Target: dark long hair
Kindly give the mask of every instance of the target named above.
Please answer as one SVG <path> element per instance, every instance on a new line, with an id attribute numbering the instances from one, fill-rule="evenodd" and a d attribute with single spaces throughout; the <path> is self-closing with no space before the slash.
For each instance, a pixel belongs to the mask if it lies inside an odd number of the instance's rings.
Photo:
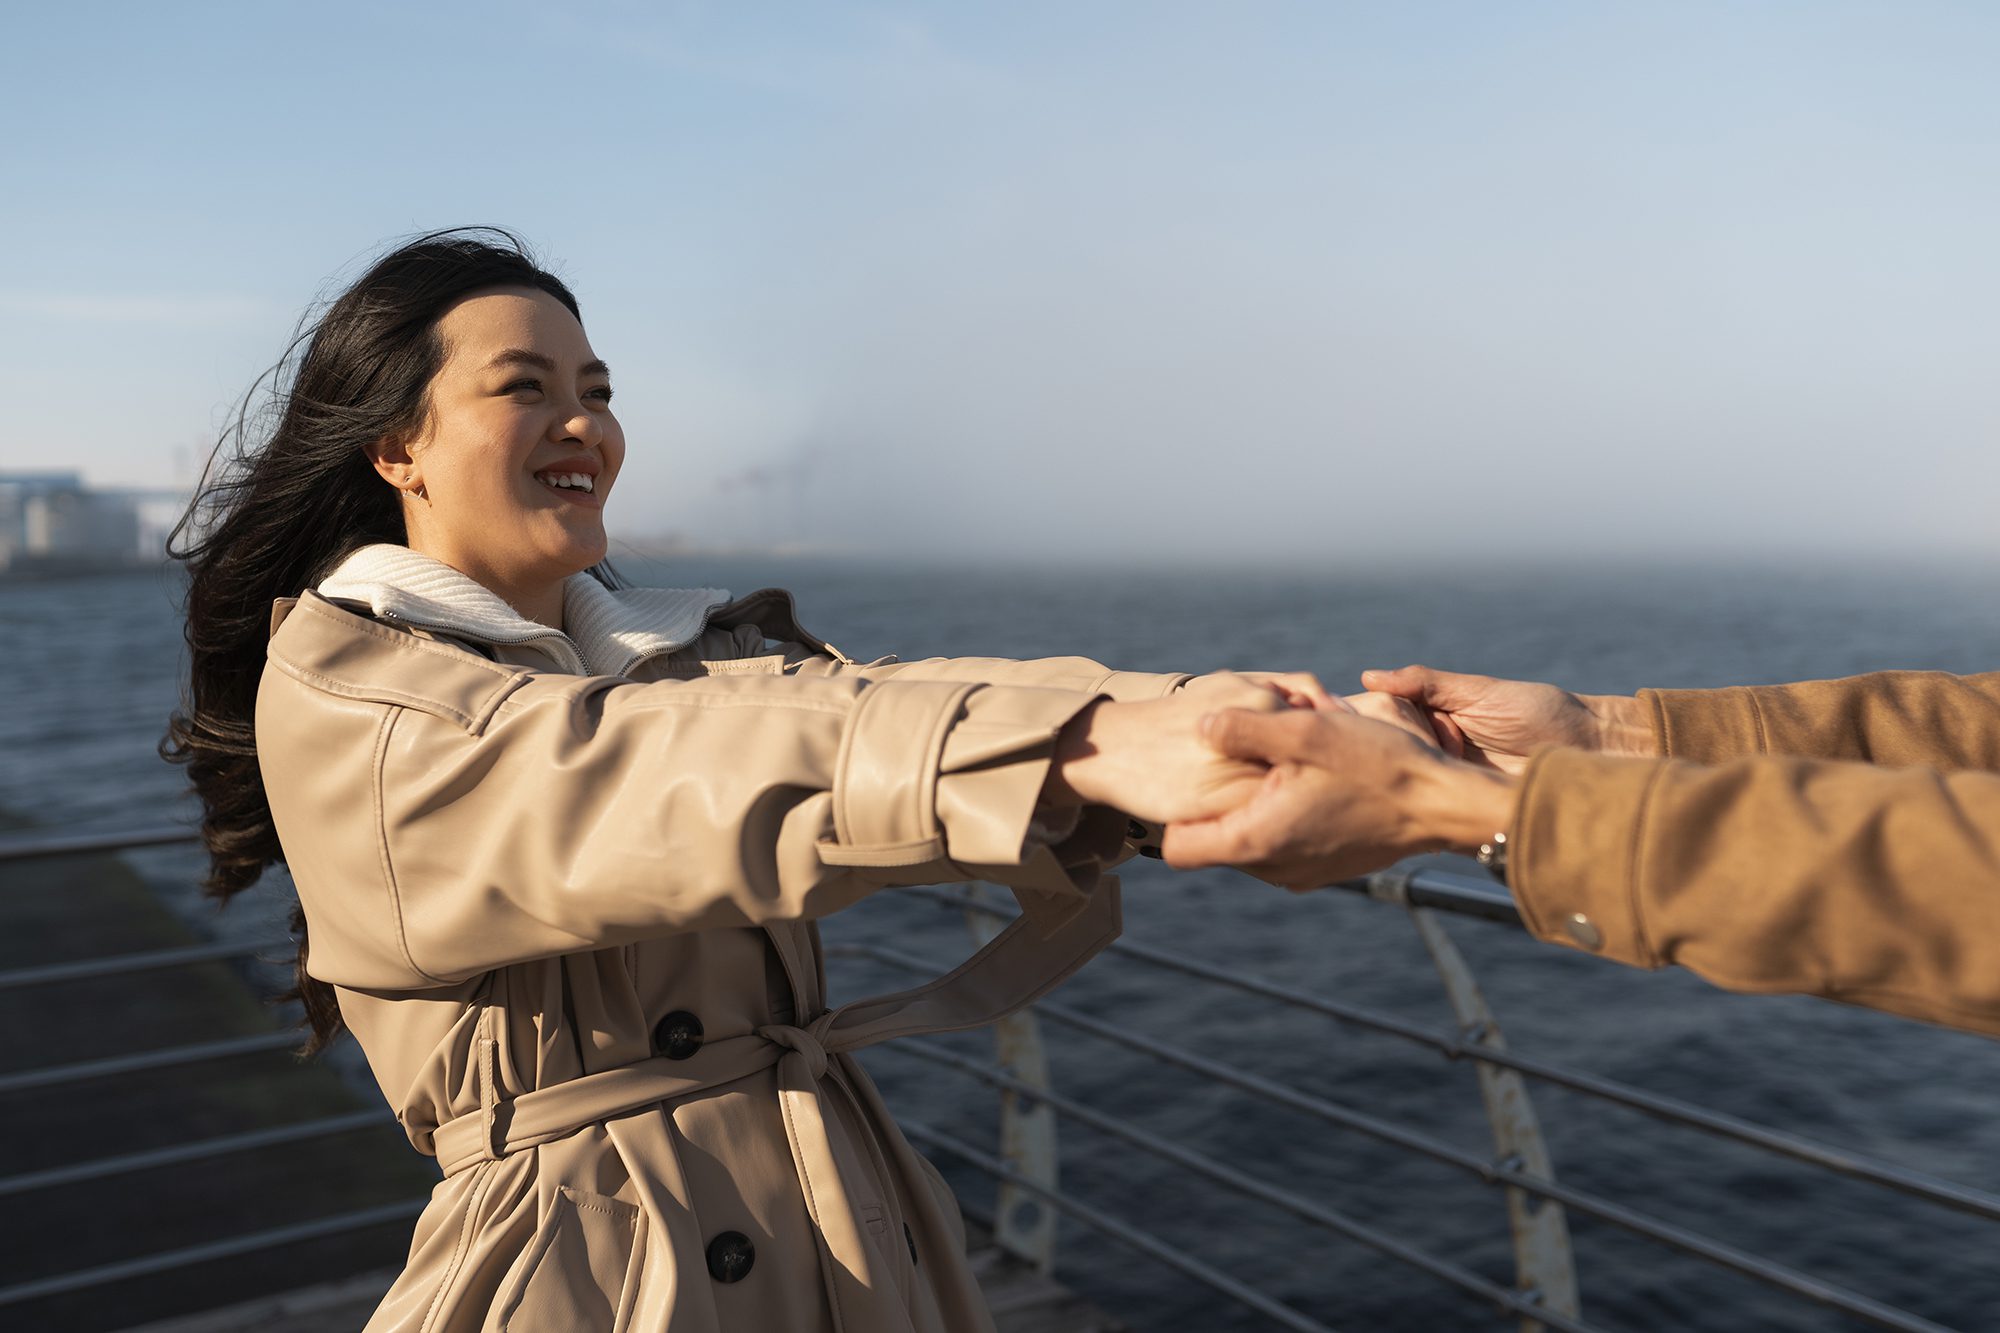
<path id="1" fill-rule="evenodd" d="M 169 553 L 188 567 L 185 634 L 191 660 L 186 693 L 161 745 L 162 757 L 185 766 L 203 805 L 202 834 L 210 862 L 203 889 L 222 902 L 255 884 L 266 867 L 283 860 L 258 766 L 253 722 L 272 603 L 318 584 L 350 553 L 370 543 L 407 541 L 399 493 L 374 471 L 365 449 L 379 441 L 406 437 L 419 427 L 427 410 L 429 385 L 446 357 L 437 322 L 454 303 L 472 292 L 498 287 L 534 288 L 551 294 L 581 319 L 576 299 L 560 280 L 537 265 L 517 236 L 493 227 L 431 232 L 387 253 L 319 313 L 307 312 L 284 355 L 253 384 L 215 448 L 203 481 L 167 544 Z M 291 923 L 298 945 L 294 990 L 312 1030 L 304 1054 L 323 1049 L 344 1027 L 332 987 L 309 976 L 307 927 L 301 906 L 294 903 Z"/>

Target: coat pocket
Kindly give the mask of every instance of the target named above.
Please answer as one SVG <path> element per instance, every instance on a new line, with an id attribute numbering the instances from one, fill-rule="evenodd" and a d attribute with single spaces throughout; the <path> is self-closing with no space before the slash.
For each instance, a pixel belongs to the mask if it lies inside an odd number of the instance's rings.
<path id="1" fill-rule="evenodd" d="M 519 1287 L 500 1301 L 497 1326 L 503 1333 L 544 1333 L 553 1329 L 605 1330 L 609 1333 L 625 1333 L 631 1321 L 638 1280 L 642 1215 L 637 1205 L 561 1186 L 522 1261 Z"/>

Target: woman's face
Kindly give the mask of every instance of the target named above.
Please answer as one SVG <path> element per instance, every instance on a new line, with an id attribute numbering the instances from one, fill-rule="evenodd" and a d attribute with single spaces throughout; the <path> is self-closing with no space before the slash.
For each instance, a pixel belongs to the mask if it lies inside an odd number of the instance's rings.
<path id="1" fill-rule="evenodd" d="M 540 290 L 506 288 L 470 295 L 449 309 L 438 324 L 447 356 L 429 387 L 428 412 L 415 437 L 400 445 L 383 445 L 376 469 L 404 492 L 409 545 L 468 574 L 535 619 L 561 615 L 560 581 L 603 559 L 608 548 L 602 510 L 626 452 L 622 430 L 611 410 L 609 372 L 595 354 L 579 322 L 557 299 Z"/>

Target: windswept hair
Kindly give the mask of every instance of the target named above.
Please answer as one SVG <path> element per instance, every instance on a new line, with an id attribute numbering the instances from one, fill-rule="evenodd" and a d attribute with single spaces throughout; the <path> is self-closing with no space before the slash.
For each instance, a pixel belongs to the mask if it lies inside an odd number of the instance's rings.
<path id="1" fill-rule="evenodd" d="M 498 228 L 462 228 L 426 234 L 390 250 L 329 304 L 304 315 L 285 354 L 252 384 L 214 449 L 201 485 L 168 541 L 169 554 L 186 565 L 185 636 L 190 658 L 186 690 L 159 749 L 165 759 L 185 765 L 203 805 L 202 834 L 210 863 L 202 889 L 222 902 L 255 884 L 267 866 L 284 861 L 257 760 L 254 712 L 273 602 L 316 586 L 349 554 L 368 544 L 407 542 L 399 493 L 374 471 L 366 450 L 379 441 L 409 438 L 426 418 L 429 386 L 447 356 L 438 321 L 463 296 L 500 286 L 546 291 L 581 319 L 577 302 L 563 282 L 537 265 L 519 238 Z M 298 945 L 294 988 L 282 998 L 300 1000 L 312 1032 L 302 1053 L 320 1052 L 344 1027 L 332 987 L 309 976 L 307 925 L 296 901 L 290 922 Z"/>

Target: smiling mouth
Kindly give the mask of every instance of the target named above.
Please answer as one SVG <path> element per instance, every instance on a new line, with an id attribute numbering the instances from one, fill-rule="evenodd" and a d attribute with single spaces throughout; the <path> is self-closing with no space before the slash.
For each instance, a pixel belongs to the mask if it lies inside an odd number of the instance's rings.
<path id="1" fill-rule="evenodd" d="M 583 473 L 572 472 L 568 473 L 544 472 L 535 474 L 536 479 L 551 489 L 569 492 L 580 492 L 584 494 L 595 494 L 595 479 Z"/>

